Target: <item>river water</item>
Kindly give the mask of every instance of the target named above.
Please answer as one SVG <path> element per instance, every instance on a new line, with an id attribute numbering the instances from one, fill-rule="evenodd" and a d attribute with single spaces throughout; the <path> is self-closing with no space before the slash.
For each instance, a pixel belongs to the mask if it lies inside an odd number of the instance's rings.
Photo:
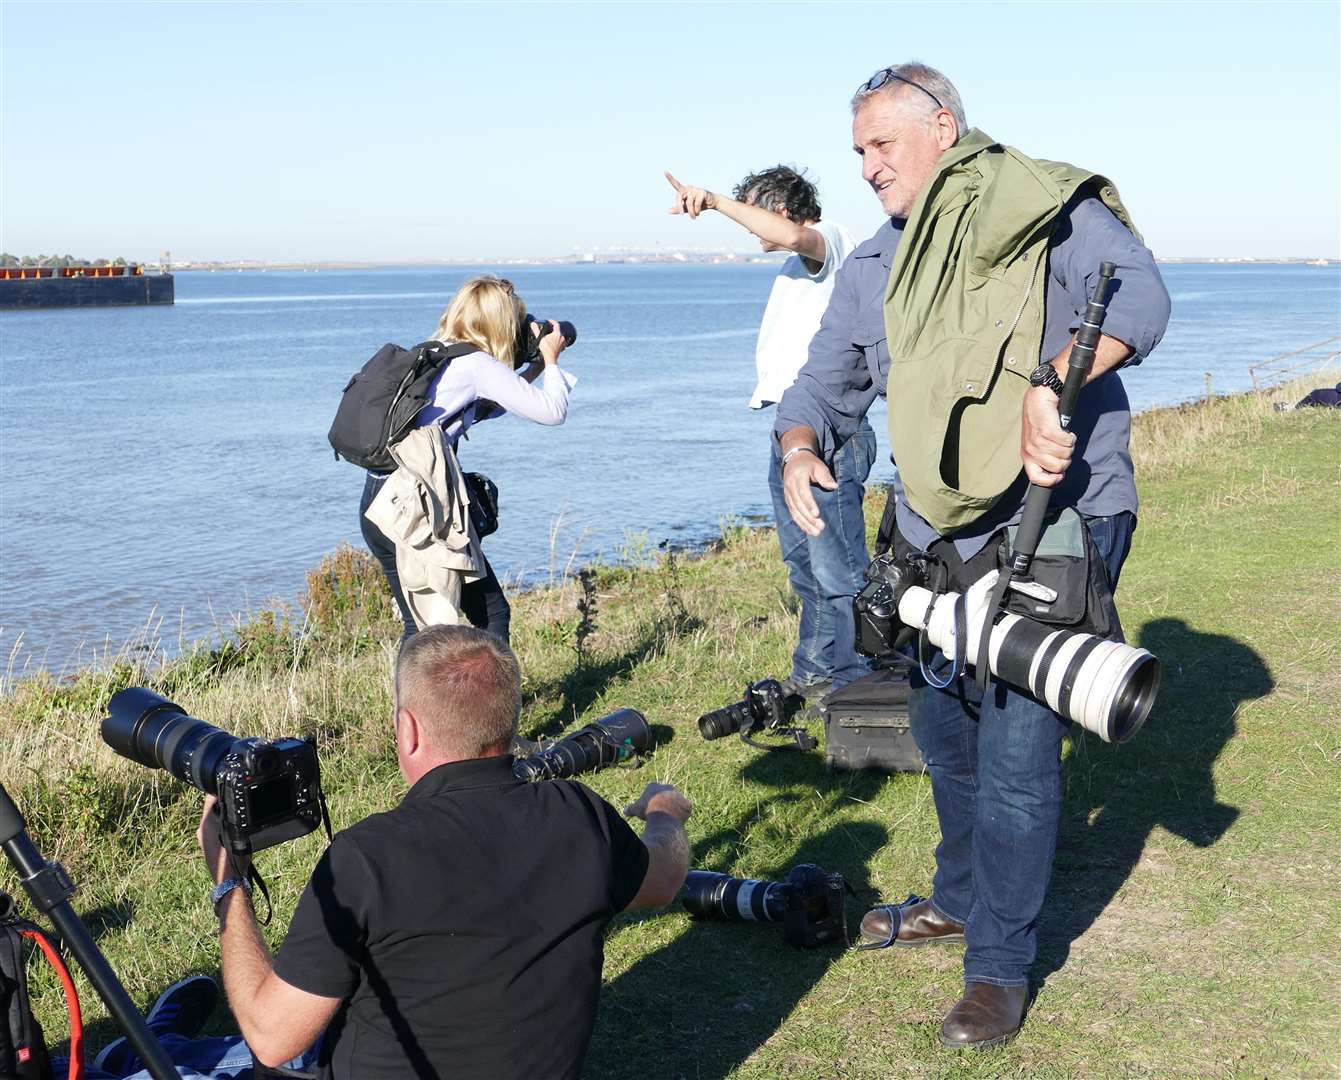
<path id="1" fill-rule="evenodd" d="M 229 627 L 236 615 L 300 594 L 306 571 L 342 541 L 358 542 L 359 469 L 334 460 L 324 437 L 347 377 L 386 340 L 409 345 L 429 334 L 452 291 L 475 267 L 331 271 L 178 273 L 173 307 L 43 311 L 0 314 L 0 660 L 13 676 L 38 666 L 64 671 L 146 633 L 169 649 Z M 724 520 L 762 521 L 770 516 L 765 467 L 772 412 L 750 413 L 754 339 L 776 267 L 765 265 L 511 266 L 505 270 L 533 313 L 575 321 L 581 337 L 563 361 L 579 378 L 565 426 L 549 429 L 508 417 L 479 426 L 460 450 L 463 466 L 488 473 L 500 485 L 502 525 L 486 546 L 499 575 L 518 584 L 542 581 L 584 562 L 701 541 L 717 534 Z M 1249 387 L 1248 365 L 1341 332 L 1341 275 L 1336 267 L 1180 264 L 1163 267 L 1175 310 L 1165 342 L 1146 364 L 1123 376 L 1136 408 L 1200 397 L 1208 370 L 1218 394 Z M 887 458 L 883 402 L 871 416 Z"/>

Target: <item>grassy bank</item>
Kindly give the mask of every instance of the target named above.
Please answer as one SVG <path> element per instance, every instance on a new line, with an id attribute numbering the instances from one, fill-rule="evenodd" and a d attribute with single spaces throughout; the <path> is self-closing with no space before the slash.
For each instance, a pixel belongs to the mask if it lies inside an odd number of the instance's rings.
<path id="1" fill-rule="evenodd" d="M 605 996 L 587 1071 L 592 1077 L 1185 1076 L 1333 1076 L 1341 1066 L 1341 807 L 1341 716 L 1338 481 L 1341 417 L 1327 410 L 1274 414 L 1270 402 L 1300 397 L 1295 386 L 1271 394 L 1218 400 L 1138 417 L 1134 445 L 1145 506 L 1118 597 L 1129 636 L 1162 658 L 1166 678 L 1154 719 L 1132 744 L 1116 749 L 1085 735 L 1067 745 L 1063 831 L 1041 932 L 1040 991 L 1022 1036 L 1005 1049 L 963 1056 L 936 1048 L 936 1027 L 960 992 L 960 953 L 953 947 L 907 954 L 787 950 L 776 927 L 693 924 L 679 911 L 617 921 L 608 941 Z M 704 744 L 693 723 L 702 712 L 735 699 L 748 679 L 785 671 L 797 620 L 771 532 L 733 530 L 706 556 L 609 571 L 516 598 L 512 625 L 525 676 L 524 732 L 553 734 L 624 705 L 644 711 L 661 741 L 644 769 L 596 774 L 587 782 L 619 805 L 651 778 L 678 783 L 697 803 L 690 827 L 697 866 L 769 878 L 804 860 L 844 873 L 856 890 L 850 921 L 870 903 L 928 889 L 938 828 L 925 777 L 826 774 L 819 754 L 764 754 L 733 740 Z M 346 551 L 311 576 L 306 605 L 249 623 L 232 644 L 146 672 L 129 663 L 64 684 L 29 679 L 0 701 L 0 776 L 24 809 L 35 838 L 82 883 L 77 903 L 139 1003 L 188 971 L 216 971 L 216 944 L 193 834 L 199 795 L 117 758 L 99 743 L 96 724 L 110 690 L 143 681 L 202 717 L 239 733 L 317 733 L 336 828 L 393 804 L 402 790 L 388 738 L 391 658 L 398 630 L 380 581 L 368 562 Z M 273 887 L 276 944 L 322 842 L 314 836 L 264 853 L 260 862 Z M 55 986 L 39 979 L 40 1014 L 59 1030 Z M 113 1033 L 85 985 L 95 1044 Z M 6 865 L 0 887 L 19 891 Z"/>

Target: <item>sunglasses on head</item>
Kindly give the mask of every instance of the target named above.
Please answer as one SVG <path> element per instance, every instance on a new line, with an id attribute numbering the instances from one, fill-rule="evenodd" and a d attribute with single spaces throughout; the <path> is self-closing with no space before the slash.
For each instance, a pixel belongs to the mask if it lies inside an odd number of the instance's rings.
<path id="1" fill-rule="evenodd" d="M 898 74 L 893 68 L 885 68 L 878 72 L 865 82 L 859 89 L 858 93 L 866 93 L 878 90 L 892 81 L 898 81 L 913 87 L 925 94 L 940 108 L 945 108 L 943 102 L 923 86 L 915 81 Z"/>

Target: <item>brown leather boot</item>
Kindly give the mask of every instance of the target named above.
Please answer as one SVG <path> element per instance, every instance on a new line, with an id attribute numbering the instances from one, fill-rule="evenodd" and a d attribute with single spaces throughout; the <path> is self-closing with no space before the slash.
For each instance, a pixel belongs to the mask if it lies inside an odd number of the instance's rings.
<path id="1" fill-rule="evenodd" d="M 869 911 L 861 922 L 860 933 L 864 948 L 872 949 L 892 946 L 903 947 L 916 947 L 933 943 L 964 942 L 964 927 L 940 914 L 929 901 L 911 896 L 901 905 L 882 905 Z"/>
<path id="2" fill-rule="evenodd" d="M 1003 1045 L 1017 1034 L 1021 1026 L 1028 1000 L 1028 987 L 1003 987 L 987 983 L 971 982 L 966 984 L 964 995 L 947 1016 L 940 1030 L 939 1041 L 942 1046 L 953 1048 L 987 1048 Z"/>

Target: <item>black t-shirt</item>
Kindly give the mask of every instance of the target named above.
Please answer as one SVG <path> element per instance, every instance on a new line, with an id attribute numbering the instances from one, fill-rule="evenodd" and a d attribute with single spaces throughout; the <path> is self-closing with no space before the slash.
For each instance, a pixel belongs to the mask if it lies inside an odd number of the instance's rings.
<path id="1" fill-rule="evenodd" d="M 421 778 L 399 806 L 336 834 L 301 898 L 274 968 L 283 981 L 314 994 L 345 999 L 323 1038 L 321 1076 L 365 1080 L 414 1077 L 468 1078 L 579 1077 L 599 998 L 605 928 L 640 889 L 649 862 L 646 847 L 614 808 L 584 786 L 572 781 L 519 782 L 513 777 L 511 756 L 444 764 Z"/>

